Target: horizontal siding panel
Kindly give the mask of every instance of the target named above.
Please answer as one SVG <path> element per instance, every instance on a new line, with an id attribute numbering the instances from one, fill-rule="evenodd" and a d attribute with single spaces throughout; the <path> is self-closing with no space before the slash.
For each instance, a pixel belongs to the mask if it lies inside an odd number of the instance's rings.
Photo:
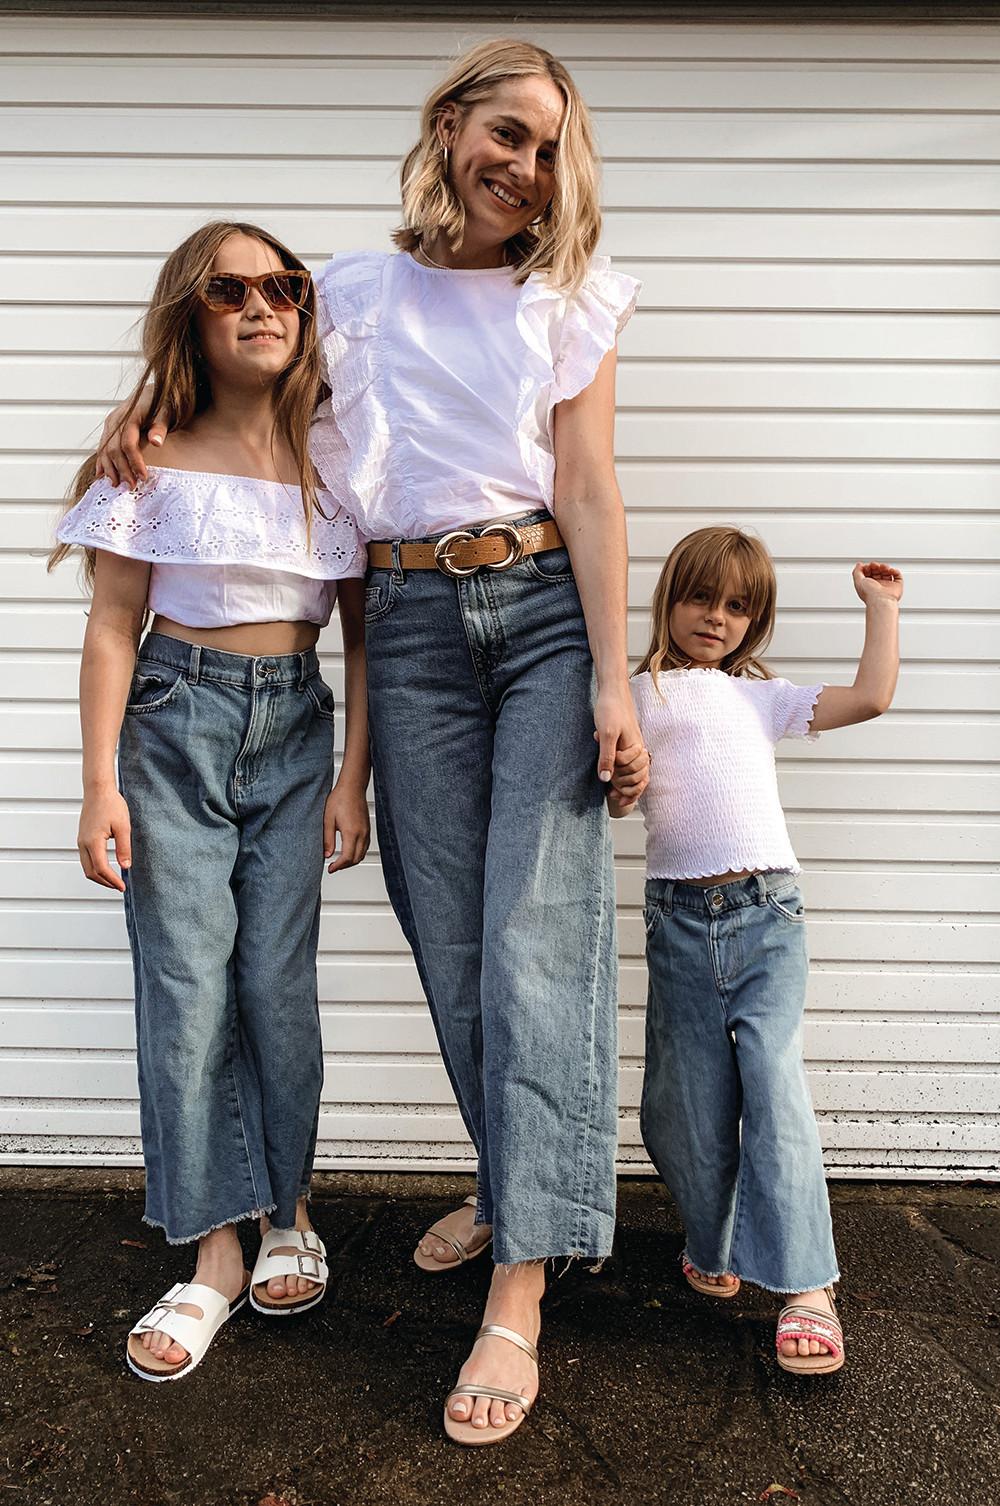
<path id="1" fill-rule="evenodd" d="M 967 64 L 950 68 L 869 64 L 863 67 L 813 61 L 782 68 L 742 65 L 740 59 L 713 70 L 630 55 L 626 67 L 617 60 L 580 62 L 573 70 L 576 82 L 593 109 L 669 109 L 768 110 L 779 100 L 784 109 L 818 111 L 925 111 L 930 95 L 938 111 L 994 111 L 996 70 L 988 64 Z M 440 75 L 439 61 L 414 63 L 408 58 L 332 60 L 267 56 L 251 61 L 227 55 L 224 68 L 213 56 L 185 55 L 182 68 L 167 58 L 105 56 L 100 62 L 98 98 L 118 106 L 258 106 L 261 97 L 325 109 L 335 99 L 341 108 L 356 109 L 387 98 L 400 107 L 417 108 Z M 30 101 L 32 105 L 87 106 L 95 103 L 95 68 L 85 58 L 27 58 L 0 80 L 0 103 Z"/>
<path id="2" fill-rule="evenodd" d="M 902 114 L 877 118 L 864 114 L 803 112 L 792 125 L 785 112 L 654 113 L 616 108 L 599 111 L 596 123 L 600 149 L 604 158 L 719 159 L 724 161 L 858 159 L 934 162 L 996 162 L 1000 156 L 992 114 Z M 6 152 L 120 157 L 123 153 L 198 158 L 219 147 L 216 110 L 149 107 L 126 110 L 102 102 L 100 108 L 53 107 L 44 111 L 20 106 L 0 107 L 0 133 Z M 384 157 L 393 167 L 414 143 L 414 124 L 407 112 L 371 107 L 354 109 L 230 109 L 226 114 L 231 157 L 268 157 L 278 154 L 335 161 L 355 153 L 362 142 L 366 158 Z"/>
<path id="3" fill-rule="evenodd" d="M 987 25 L 869 26 L 685 26 L 631 24 L 617 27 L 559 24 L 551 27 L 533 26 L 524 34 L 567 60 L 626 58 L 688 60 L 693 64 L 779 60 L 869 63 L 880 59 L 893 68 L 914 61 L 927 65 L 981 64 L 987 60 L 1000 60 L 1000 41 L 995 28 Z M 316 22 L 297 17 L 294 29 L 295 55 L 304 58 L 425 58 L 438 63 L 460 49 L 496 35 L 491 27 L 368 21 L 363 24 Z M 198 24 L 197 32 L 179 32 L 175 22 L 124 16 L 114 19 L 115 58 L 189 59 L 193 52 L 235 59 L 243 55 L 269 59 L 275 51 L 288 55 L 289 32 L 286 21 L 257 21 L 240 29 L 209 20 Z M 93 54 L 104 66 L 109 48 L 107 32 L 71 17 L 50 18 L 0 18 L 3 48 L 16 56 L 43 53 L 51 56 Z"/>
<path id="4" fill-rule="evenodd" d="M 829 218 L 822 213 L 773 211 L 759 216 L 718 210 L 676 212 L 666 205 L 637 214 L 611 206 L 605 216 L 603 246 L 609 255 L 645 259 L 701 257 L 721 261 L 761 258 L 772 261 L 821 260 L 996 262 L 1000 256 L 1000 223 L 996 218 L 953 213 L 846 211 L 838 215 L 836 243 L 831 243 Z M 190 208 L 146 204 L 139 215 L 127 206 L 20 204 L 16 215 L 5 217 L 1 244 L 7 253 L 131 256 L 142 254 L 159 260 L 204 220 L 204 214 Z M 269 204 L 256 215 L 302 256 L 317 262 L 337 251 L 384 244 L 398 217 L 391 206 L 337 208 Z M 792 138 L 806 126 L 805 117 L 780 116 Z M 86 117 L 72 111 L 75 123 Z"/>
<path id="5" fill-rule="evenodd" d="M 702 308 L 710 304 L 723 308 L 902 311 L 994 311 L 1000 308 L 1000 277 L 994 265 L 909 266 L 904 264 L 796 264 L 787 261 L 749 265 L 730 260 L 721 274 L 717 263 L 673 259 L 665 263 L 623 258 L 616 264 L 642 281 L 644 302 L 653 307 Z M 92 305 L 143 304 L 151 295 L 160 264 L 157 258 L 143 260 L 0 256 L 0 275 L 6 288 L 16 288 L 20 299 L 33 304 L 61 304 L 68 286 L 73 286 L 82 302 Z"/>
<path id="6" fill-rule="evenodd" d="M 931 210 L 996 213 L 1000 208 L 1000 167 L 983 164 L 743 164 L 605 163 L 601 202 L 615 208 L 791 210 Z M 81 182 L 88 184 L 88 196 L 104 204 L 172 203 L 187 206 L 203 205 L 212 212 L 227 205 L 309 204 L 316 198 L 316 165 L 299 161 L 270 162 L 204 157 L 186 161 L 124 157 L 113 160 L 99 157 L 0 159 L 0 202 L 11 205 L 80 203 Z M 363 203 L 392 207 L 398 203 L 398 164 L 344 158 L 327 181 L 330 207 Z M 306 94 L 317 71 L 304 68 L 299 77 Z M 647 74 L 636 70 L 636 92 L 640 97 Z M 280 87 L 280 78 L 268 80 L 268 88 Z"/>

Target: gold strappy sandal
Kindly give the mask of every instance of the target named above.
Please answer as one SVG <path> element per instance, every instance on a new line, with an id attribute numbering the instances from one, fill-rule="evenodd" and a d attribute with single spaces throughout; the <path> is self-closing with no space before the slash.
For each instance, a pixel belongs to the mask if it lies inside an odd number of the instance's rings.
<path id="1" fill-rule="evenodd" d="M 467 1383 L 457 1385 L 445 1399 L 444 1426 L 447 1436 L 456 1442 L 466 1446 L 494 1444 L 505 1440 L 519 1427 L 532 1408 L 534 1402 L 524 1395 L 496 1388 Z M 502 1428 L 494 1428 L 491 1423 L 482 1428 L 473 1427 L 471 1420 L 461 1421 L 453 1418 L 448 1411 L 448 1404 L 456 1396 L 483 1397 L 519 1406 L 523 1411 L 516 1420 L 507 1420 Z M 538 1351 L 536 1346 L 514 1331 L 500 1325 L 486 1324 L 478 1331 L 474 1345 L 481 1337 L 493 1336 L 505 1339 L 523 1350 L 538 1368 Z"/>
<path id="2" fill-rule="evenodd" d="M 791 1304 L 783 1307 L 779 1315 L 776 1333 L 777 1362 L 780 1367 L 793 1374 L 831 1374 L 844 1366 L 844 1337 L 842 1327 L 836 1313 L 833 1286 L 824 1288 L 832 1311 L 827 1312 L 805 1304 Z M 816 1355 L 782 1355 L 780 1346 L 785 1340 L 816 1339 L 827 1345 L 827 1350 Z"/>
<path id="3" fill-rule="evenodd" d="M 451 1247 L 455 1252 L 457 1260 L 443 1262 L 422 1253 L 418 1245 L 414 1251 L 413 1260 L 421 1270 L 435 1274 L 453 1270 L 482 1254 L 492 1243 L 492 1230 L 476 1244 L 465 1245 L 441 1226 L 440 1222 L 431 1226 L 424 1235 L 424 1239 L 433 1236 Z M 476 1207 L 477 1198 L 473 1195 L 464 1200 L 462 1206 Z"/>

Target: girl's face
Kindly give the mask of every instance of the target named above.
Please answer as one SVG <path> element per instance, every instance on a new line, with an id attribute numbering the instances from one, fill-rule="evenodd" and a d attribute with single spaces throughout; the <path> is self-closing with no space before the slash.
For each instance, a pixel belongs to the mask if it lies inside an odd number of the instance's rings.
<path id="1" fill-rule="evenodd" d="M 445 105 L 439 125 L 439 136 L 450 152 L 449 179 L 466 212 L 465 248 L 478 250 L 506 242 L 539 217 L 550 203 L 555 185 L 556 149 L 564 108 L 563 97 L 553 81 L 539 76 L 507 80 L 488 98 L 460 112 L 455 105 Z"/>
<path id="2" fill-rule="evenodd" d="M 298 350 L 301 318 L 298 308 L 272 309 L 259 288 L 250 288 L 244 308 L 237 312 L 216 312 L 199 303 L 195 317 L 198 342 L 212 378 L 228 385 L 261 387 L 270 385 L 294 358 Z M 284 269 L 281 259 L 273 249 L 253 237 L 235 233 L 224 241 L 213 261 L 211 272 L 248 277 Z"/>
<path id="3" fill-rule="evenodd" d="M 717 667 L 742 644 L 750 626 L 749 604 L 739 582 L 730 577 L 717 601 L 711 598 L 716 594 L 706 589 L 697 589 L 690 600 L 676 603 L 671 610 L 669 620 L 670 635 L 679 652 L 690 661 L 693 667 Z"/>

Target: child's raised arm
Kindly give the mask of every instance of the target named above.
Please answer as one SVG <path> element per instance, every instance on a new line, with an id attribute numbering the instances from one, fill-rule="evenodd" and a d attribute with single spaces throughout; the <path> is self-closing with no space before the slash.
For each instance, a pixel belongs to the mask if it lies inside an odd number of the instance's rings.
<path id="1" fill-rule="evenodd" d="M 899 667 L 898 614 L 904 581 L 900 571 L 880 561 L 856 565 L 853 572 L 854 587 L 866 608 L 865 643 L 852 687 L 826 686 L 819 696 L 810 726 L 811 732 L 820 732 L 869 720 L 883 713 L 890 706 L 895 689 Z"/>

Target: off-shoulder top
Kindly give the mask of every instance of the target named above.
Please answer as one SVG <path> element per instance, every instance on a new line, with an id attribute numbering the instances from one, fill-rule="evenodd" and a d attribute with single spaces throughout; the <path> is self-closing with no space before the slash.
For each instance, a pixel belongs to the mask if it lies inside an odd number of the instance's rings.
<path id="1" fill-rule="evenodd" d="M 149 480 L 133 489 L 98 479 L 61 521 L 56 532 L 60 541 L 151 562 L 148 602 L 149 610 L 196 629 L 268 621 L 310 621 L 325 626 L 333 609 L 337 580 L 365 574 L 366 550 L 352 519 L 325 490 L 318 494 L 324 517 L 317 513 L 307 531 L 300 489 L 284 483 L 230 475 L 149 466 Z"/>
<path id="2" fill-rule="evenodd" d="M 366 538 L 416 537 L 552 505 L 555 467 L 552 432 L 553 407 L 587 387 L 634 309 L 639 283 L 611 269 L 606 258 L 595 258 L 580 290 L 571 296 L 554 289 L 537 273 L 518 286 L 512 269 L 460 270 L 427 268 L 406 253 L 359 252 L 336 255 L 318 276 L 320 338 L 332 397 L 320 408 L 309 447 L 320 476 L 351 510 Z"/>

